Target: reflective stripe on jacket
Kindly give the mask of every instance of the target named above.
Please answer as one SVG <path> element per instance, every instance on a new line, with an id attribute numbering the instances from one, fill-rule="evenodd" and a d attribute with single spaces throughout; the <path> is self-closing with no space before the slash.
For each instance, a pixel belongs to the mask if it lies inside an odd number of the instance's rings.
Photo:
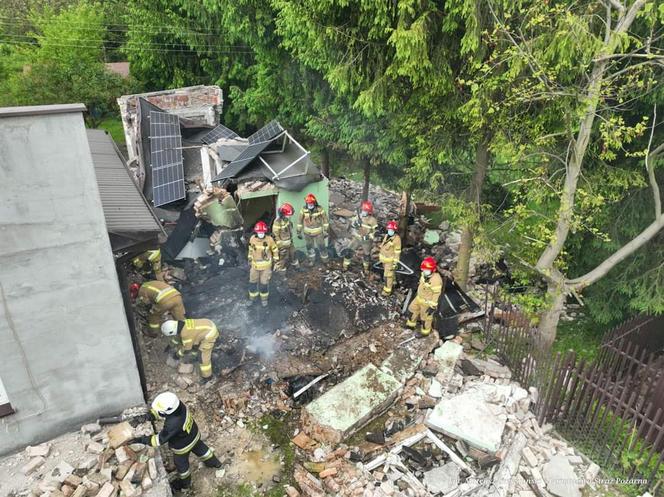
<path id="1" fill-rule="evenodd" d="M 396 234 L 391 237 L 387 235 L 384 236 L 380 246 L 379 259 L 381 263 L 391 263 L 400 261 L 401 247 L 401 240 L 400 235 Z"/>
<path id="2" fill-rule="evenodd" d="M 305 207 L 301 209 L 299 216 L 297 228 L 298 233 L 303 232 L 307 235 L 314 236 L 319 235 L 329 230 L 329 224 L 325 210 L 321 206 L 317 206 L 312 210 L 310 210 Z"/>
<path id="3" fill-rule="evenodd" d="M 249 241 L 248 254 L 248 259 L 255 270 L 262 270 L 271 269 L 273 261 L 279 260 L 278 248 L 273 238 L 267 235 L 262 239 L 255 235 L 253 235 Z"/>
<path id="4" fill-rule="evenodd" d="M 438 272 L 434 272 L 428 279 L 422 272 L 420 279 L 416 298 L 421 302 L 431 307 L 437 307 L 439 298 L 443 289 L 443 280 L 441 276 Z"/>
<path id="5" fill-rule="evenodd" d="M 219 334 L 218 330 L 214 322 L 208 319 L 186 319 L 185 324 L 180 333 L 180 341 L 182 345 L 182 349 L 186 351 L 190 350 L 195 346 L 201 346 L 203 342 L 214 344 L 214 341 L 218 338 Z"/>
<path id="6" fill-rule="evenodd" d="M 289 247 L 292 243 L 292 230 L 293 226 L 291 221 L 287 218 L 277 218 L 274 222 L 272 227 L 272 231 L 273 235 L 278 247 Z"/>

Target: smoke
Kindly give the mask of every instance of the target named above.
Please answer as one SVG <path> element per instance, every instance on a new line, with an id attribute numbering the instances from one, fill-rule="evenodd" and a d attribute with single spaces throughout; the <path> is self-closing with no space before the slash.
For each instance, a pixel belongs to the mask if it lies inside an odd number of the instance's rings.
<path id="1" fill-rule="evenodd" d="M 269 360 L 274 356 L 277 346 L 276 338 L 271 334 L 267 334 L 260 336 L 255 336 L 249 337 L 246 349 L 250 352 L 259 355 L 262 359 Z"/>

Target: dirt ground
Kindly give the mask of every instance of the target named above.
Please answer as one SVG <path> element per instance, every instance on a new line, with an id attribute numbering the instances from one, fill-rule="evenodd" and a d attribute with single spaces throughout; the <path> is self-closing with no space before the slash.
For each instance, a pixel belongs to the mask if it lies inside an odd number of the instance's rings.
<path id="1" fill-rule="evenodd" d="M 176 284 L 182 292 L 188 317 L 213 319 L 221 331 L 213 355 L 214 381 L 200 386 L 197 370 L 187 375 L 179 374 L 176 367 L 167 366 L 168 340 L 162 336 L 150 337 L 142 332 L 139 340 L 150 398 L 163 390 L 173 390 L 191 407 L 206 442 L 213 446 L 224 466 L 220 472 L 201 467 L 192 459 L 194 495 L 216 495 L 218 490 L 248 485 L 262 493 L 289 476 L 283 470 L 291 463 L 288 452 L 274 442 L 276 436 L 286 440 L 295 435 L 295 425 L 289 433 L 271 433 L 275 419 L 298 420 L 299 409 L 290 396 L 295 385 L 300 386 L 316 375 L 330 374 L 311 390 L 320 391 L 339 382 L 370 361 L 379 364 L 404 340 L 412 336 L 412 331 L 404 329 L 398 313 L 403 296 L 399 292 L 388 298 L 380 297 L 381 281 L 367 282 L 357 269 L 342 273 L 339 262 L 333 262 L 327 267 L 319 266 L 275 275 L 271 284 L 270 305 L 264 309 L 259 303 L 251 304 L 247 295 L 247 267 L 236 267 L 219 270 L 197 264 L 186 267 L 186 281 Z M 141 310 L 136 313 L 137 329 L 148 330 Z M 288 423 L 279 423 L 275 430 L 283 432 Z M 357 298 L 357 306 L 345 299 Z M 346 291 L 352 285 L 360 290 Z"/>

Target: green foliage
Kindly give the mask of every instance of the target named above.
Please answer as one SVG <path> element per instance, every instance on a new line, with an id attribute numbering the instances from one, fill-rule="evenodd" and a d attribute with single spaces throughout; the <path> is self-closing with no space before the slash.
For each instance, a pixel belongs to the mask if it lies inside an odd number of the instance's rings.
<path id="1" fill-rule="evenodd" d="M 98 4 L 81 0 L 78 4 L 64 8 L 57 14 L 48 8 L 31 15 L 30 21 L 35 30 L 29 34 L 35 44 L 16 46 L 12 45 L 2 48 L 8 54 L 3 59 L 0 74 L 5 76 L 0 82 L 0 105 L 27 105 L 84 102 L 89 110 L 89 121 L 94 124 L 98 119 L 116 109 L 115 98 L 127 89 L 127 82 L 105 70 L 103 43 L 105 28 L 103 14 Z"/>

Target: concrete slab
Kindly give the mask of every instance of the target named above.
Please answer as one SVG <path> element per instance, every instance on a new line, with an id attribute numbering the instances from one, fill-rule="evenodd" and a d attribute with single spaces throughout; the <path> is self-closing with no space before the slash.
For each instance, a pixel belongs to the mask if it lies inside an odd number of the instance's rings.
<path id="1" fill-rule="evenodd" d="M 431 351 L 438 341 L 437 334 L 432 334 L 425 338 L 412 341 L 405 345 L 397 348 L 384 360 L 380 367 L 381 370 L 397 379 L 399 382 L 404 383 L 414 375 L 423 359 L 428 356 Z"/>
<path id="2" fill-rule="evenodd" d="M 436 405 L 427 418 L 425 424 L 434 430 L 438 431 L 456 439 L 464 441 L 470 445 L 486 452 L 493 453 L 497 452 L 500 447 L 507 417 L 503 408 L 490 403 L 487 398 L 488 392 L 480 388 L 469 390 L 450 398 L 444 399 Z"/>
<path id="3" fill-rule="evenodd" d="M 460 483 L 459 480 L 461 469 L 454 462 L 450 462 L 438 467 L 437 467 L 424 473 L 423 482 L 429 492 L 433 494 L 446 494 L 458 487 Z"/>
<path id="4" fill-rule="evenodd" d="M 376 368 L 373 364 L 369 364 L 306 406 L 302 414 L 303 428 L 311 437 L 321 442 L 338 443 L 350 435 L 388 407 L 394 401 L 401 386 L 400 382 L 392 376 Z"/>
<path id="5" fill-rule="evenodd" d="M 457 343 L 450 341 L 446 341 L 442 346 L 435 350 L 434 356 L 439 366 L 439 372 L 446 383 L 451 378 L 454 373 L 454 369 L 457 362 L 463 351 L 463 346 Z"/>
<path id="6" fill-rule="evenodd" d="M 561 455 L 556 455 L 549 460 L 542 468 L 542 476 L 546 484 L 547 490 L 552 494 L 559 497 L 581 497 L 581 493 L 579 487 L 578 479 L 573 468 L 566 457 Z"/>

